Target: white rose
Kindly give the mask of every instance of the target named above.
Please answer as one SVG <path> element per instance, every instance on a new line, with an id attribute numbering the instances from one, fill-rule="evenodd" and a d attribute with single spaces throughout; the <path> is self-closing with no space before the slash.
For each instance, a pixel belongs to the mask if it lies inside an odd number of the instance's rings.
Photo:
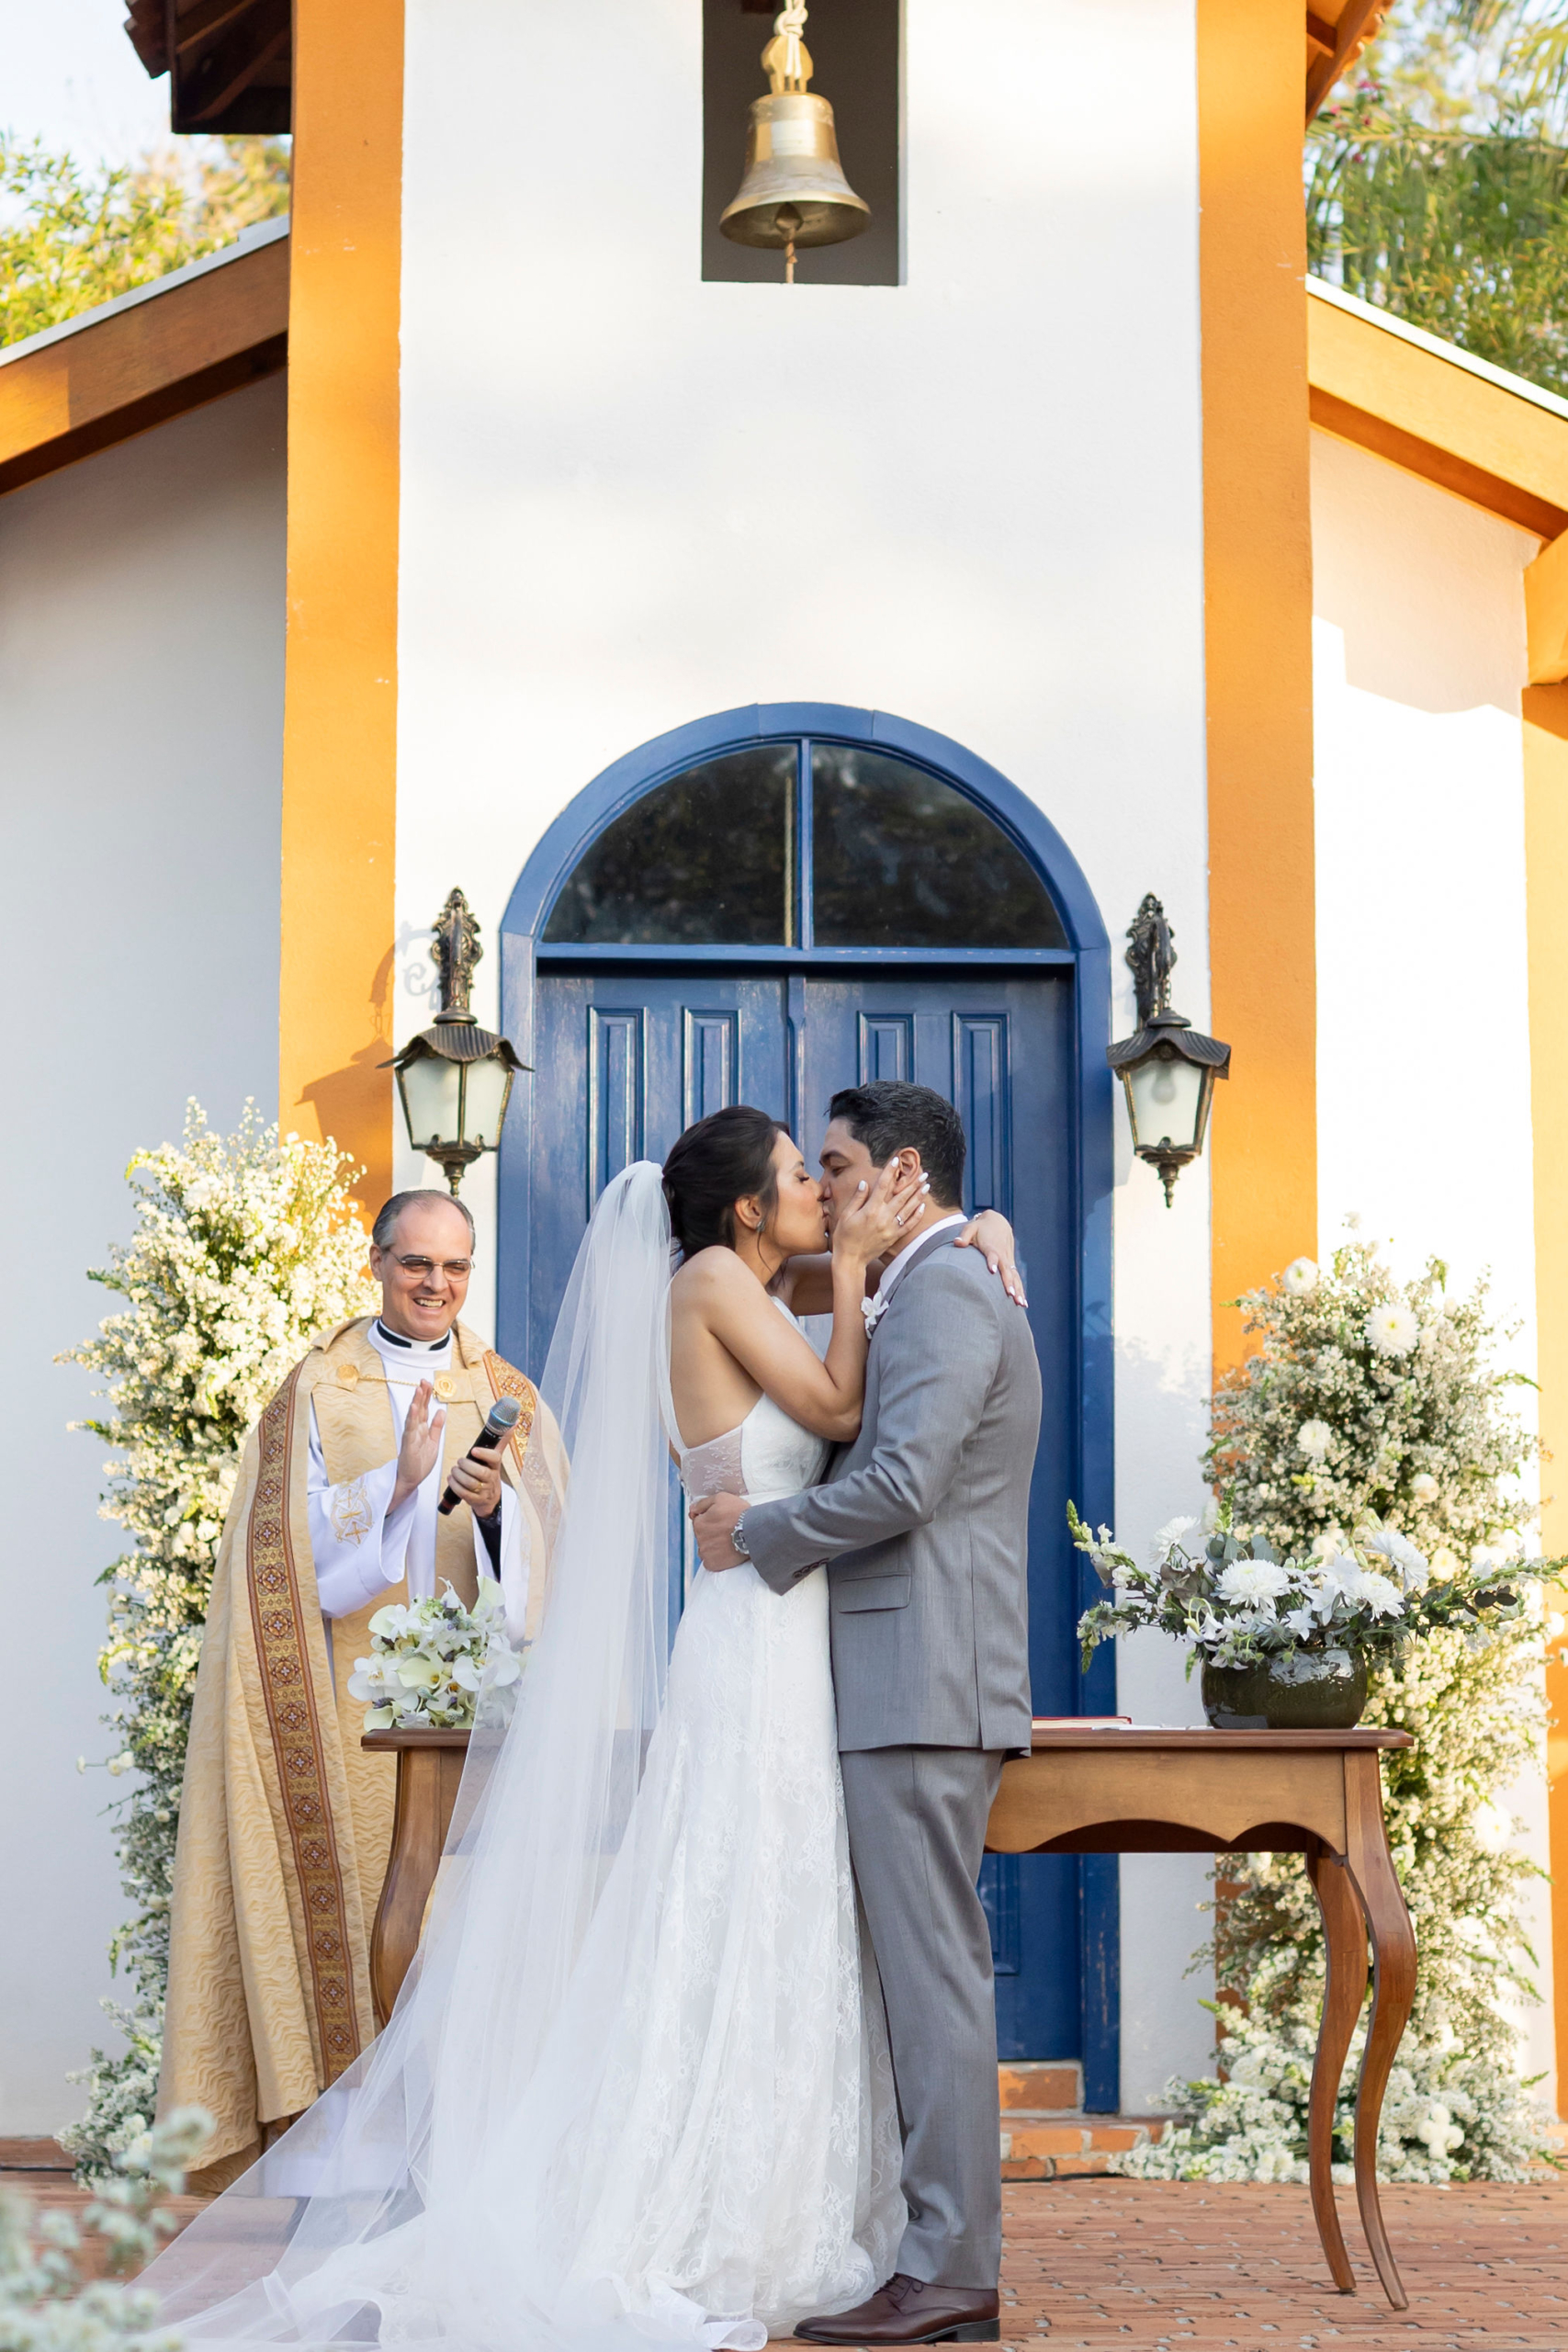
<path id="1" fill-rule="evenodd" d="M 1411 1484 L 1411 1494 L 1416 1501 L 1427 1502 L 1434 1499 L 1438 1491 L 1438 1481 L 1430 1473 L 1421 1472 L 1414 1477 Z"/>

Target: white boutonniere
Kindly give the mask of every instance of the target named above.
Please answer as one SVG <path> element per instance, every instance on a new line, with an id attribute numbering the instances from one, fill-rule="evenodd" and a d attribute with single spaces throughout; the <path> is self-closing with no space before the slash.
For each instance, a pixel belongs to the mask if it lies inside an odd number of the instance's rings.
<path id="1" fill-rule="evenodd" d="M 862 1310 L 868 1338 L 874 1333 L 890 1301 L 888 1295 L 880 1291 L 874 1298 L 862 1300 Z"/>

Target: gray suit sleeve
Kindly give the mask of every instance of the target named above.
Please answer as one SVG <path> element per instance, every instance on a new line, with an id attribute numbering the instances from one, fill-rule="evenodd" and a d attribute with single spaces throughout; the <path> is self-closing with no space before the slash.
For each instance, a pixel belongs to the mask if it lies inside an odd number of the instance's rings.
<path id="1" fill-rule="evenodd" d="M 931 1521 L 951 1485 L 962 1449 L 979 1421 L 1002 1351 L 994 1301 L 977 1291 L 964 1269 L 933 1261 L 899 1284 L 873 1344 L 882 1351 L 875 1436 L 870 1458 L 860 1469 L 793 1497 L 748 1508 L 745 1513 L 745 1536 L 753 1566 L 774 1591 L 784 1592 L 810 1567 L 826 1559 L 890 1540 Z"/>

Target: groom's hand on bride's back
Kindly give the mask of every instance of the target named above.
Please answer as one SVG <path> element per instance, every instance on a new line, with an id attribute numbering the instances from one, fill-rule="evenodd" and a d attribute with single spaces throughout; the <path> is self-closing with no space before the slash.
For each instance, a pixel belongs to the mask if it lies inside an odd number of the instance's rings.
<path id="1" fill-rule="evenodd" d="M 695 1543 L 704 1569 L 715 1572 L 741 1565 L 741 1559 L 730 1541 L 733 1530 L 745 1511 L 745 1498 L 723 1493 L 708 1498 L 698 1498 L 691 1504 L 689 1515 L 693 1522 Z"/>

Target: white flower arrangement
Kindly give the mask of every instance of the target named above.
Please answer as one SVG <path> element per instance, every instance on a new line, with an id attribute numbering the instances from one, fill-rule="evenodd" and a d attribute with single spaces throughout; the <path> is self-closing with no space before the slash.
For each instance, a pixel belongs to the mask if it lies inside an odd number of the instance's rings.
<path id="1" fill-rule="evenodd" d="M 378 1296 L 366 1268 L 366 1237 L 348 1195 L 356 1169 L 334 1146 L 279 1135 L 248 1104 L 237 1135 L 215 1136 L 192 1102 L 182 1143 L 136 1154 L 130 1165 L 137 1220 L 132 1240 L 91 1277 L 119 1295 L 124 1306 L 66 1359 L 107 1376 L 107 1415 L 79 1424 L 117 1449 L 100 1513 L 127 1530 L 131 1548 L 107 1568 L 109 1637 L 98 1662 L 112 1696 L 120 1878 L 136 1912 L 110 1949 L 138 1988 L 134 2007 L 104 2004 L 130 2046 L 120 2055 L 92 2054 L 87 2118 L 61 2133 L 84 2178 L 106 2177 L 150 2112 L 159 2061 L 174 1852 L 190 1707 L 216 1550 L 250 1427 L 317 1332 L 375 1308 Z"/>
<path id="2" fill-rule="evenodd" d="M 368 1620 L 372 1656 L 357 1659 L 348 1683 L 349 1695 L 366 1703 L 365 1730 L 472 1727 L 480 1700 L 518 1681 L 519 1662 L 505 1634 L 500 1586 L 483 1577 L 473 1610 L 465 1609 L 448 1582 L 442 1596 L 407 1604 L 388 1604 Z"/>
<path id="3" fill-rule="evenodd" d="M 1365 1720 L 1408 1731 L 1415 1747 L 1383 1756 L 1385 1812 L 1393 1860 L 1413 1917 L 1420 1957 L 1416 2001 L 1384 2107 L 1379 2170 L 1391 2180 L 1522 2179 L 1533 2156 L 1550 2152 L 1549 2121 L 1519 2079 L 1519 2005 L 1534 1997 L 1533 1963 L 1519 1917 L 1523 1887 L 1537 1872 L 1502 1802 L 1510 1783 L 1542 1759 L 1542 1638 L 1561 1639 L 1562 1619 L 1540 1608 L 1542 1563 L 1523 1566 L 1534 1513 L 1523 1482 L 1539 1449 L 1512 1410 L 1483 1283 L 1466 1297 L 1450 1294 L 1440 1261 L 1404 1284 L 1353 1226 L 1353 1237 L 1304 1282 L 1297 1266 L 1238 1301 L 1253 1351 L 1216 1391 L 1205 1472 L 1244 1524 L 1282 1560 L 1332 1562 L 1359 1552 L 1360 1567 L 1406 1589 L 1404 1619 L 1380 1620 Z M 1211 1951 L 1220 1989 L 1243 2002 L 1247 2017 L 1227 2006 L 1225 2059 L 1246 2043 L 1247 2076 L 1168 2085 L 1179 2128 L 1117 2167 L 1154 2176 L 1247 2179 L 1303 2177 L 1306 2089 L 1323 1988 L 1324 1951 L 1314 1899 L 1294 1856 L 1227 1857 L 1226 1890 Z M 1482 1591 L 1528 1575 L 1525 1607 L 1487 1611 L 1484 1624 L 1418 1601 L 1419 1638 L 1396 1638 L 1411 1619 L 1409 1559 L 1360 1530 L 1399 1538 L 1427 1562 L 1429 1586 Z M 1353 2071 L 1342 2090 L 1337 2145 L 1346 2155 Z M 1332 1432 L 1321 1455 L 1299 1442 L 1314 1421 Z"/>
<path id="4" fill-rule="evenodd" d="M 1160 2101 L 1179 2118 L 1158 2141 L 1110 2158 L 1111 2170 L 1135 2178 L 1307 2182 L 1307 2126 L 1316 2027 L 1301 2021 L 1250 2018 L 1234 2009 L 1209 2004 L 1224 2029 L 1217 2053 L 1225 2079 L 1174 2077 L 1164 2086 Z M 1380 2122 L 1376 2168 L 1382 2182 L 1429 2186 L 1477 2178 L 1518 2183 L 1537 2177 L 1549 2119 L 1518 2080 L 1453 2048 L 1416 2043 L 1408 2034 L 1390 2076 Z M 1335 2115 L 1333 2178 L 1342 2186 L 1351 2183 L 1355 2092 L 1365 2029 L 1357 2029 Z"/>
<path id="5" fill-rule="evenodd" d="M 1150 1566 L 1142 1568 L 1104 1527 L 1092 1532 L 1068 1502 L 1068 1519 L 1074 1543 L 1087 1555 L 1112 1596 L 1084 1611 L 1077 1627 L 1086 1662 L 1100 1641 L 1146 1628 L 1156 1628 L 1190 1645 L 1189 1671 L 1195 1657 L 1224 1668 L 1249 1668 L 1269 1660 L 1287 1680 L 1351 1676 L 1358 1657 L 1398 1651 L 1417 1634 L 1452 1626 L 1468 1634 L 1529 1614 L 1526 1585 L 1542 1572 L 1537 1565 L 1516 1563 L 1504 1581 L 1490 1548 L 1473 1560 L 1470 1570 L 1434 1583 L 1426 1556 L 1398 1531 L 1366 1520 L 1351 1541 L 1337 1538 L 1294 1557 L 1280 1558 L 1266 1537 L 1242 1533 L 1222 1520 L 1196 1551 L 1187 1547 L 1193 1521 L 1173 1521 L 1156 1538 Z"/>
<path id="6" fill-rule="evenodd" d="M 211 2134 L 211 2117 L 195 2108 L 177 2110 L 154 2127 L 143 2125 L 138 2143 L 117 2157 L 79 2222 L 59 2209 L 37 2217 L 29 2198 L 0 2190 L 0 2344 L 8 2352 L 179 2352 L 181 2337 L 157 2328 L 158 2302 L 150 2291 L 97 2276 L 85 2281 L 80 2258 L 85 2235 L 99 2241 L 101 2267 L 118 2275 L 138 2267 L 156 2251 L 159 2240 L 179 2225 L 170 2209 L 159 2200 L 183 2190 L 186 2172 Z"/>

